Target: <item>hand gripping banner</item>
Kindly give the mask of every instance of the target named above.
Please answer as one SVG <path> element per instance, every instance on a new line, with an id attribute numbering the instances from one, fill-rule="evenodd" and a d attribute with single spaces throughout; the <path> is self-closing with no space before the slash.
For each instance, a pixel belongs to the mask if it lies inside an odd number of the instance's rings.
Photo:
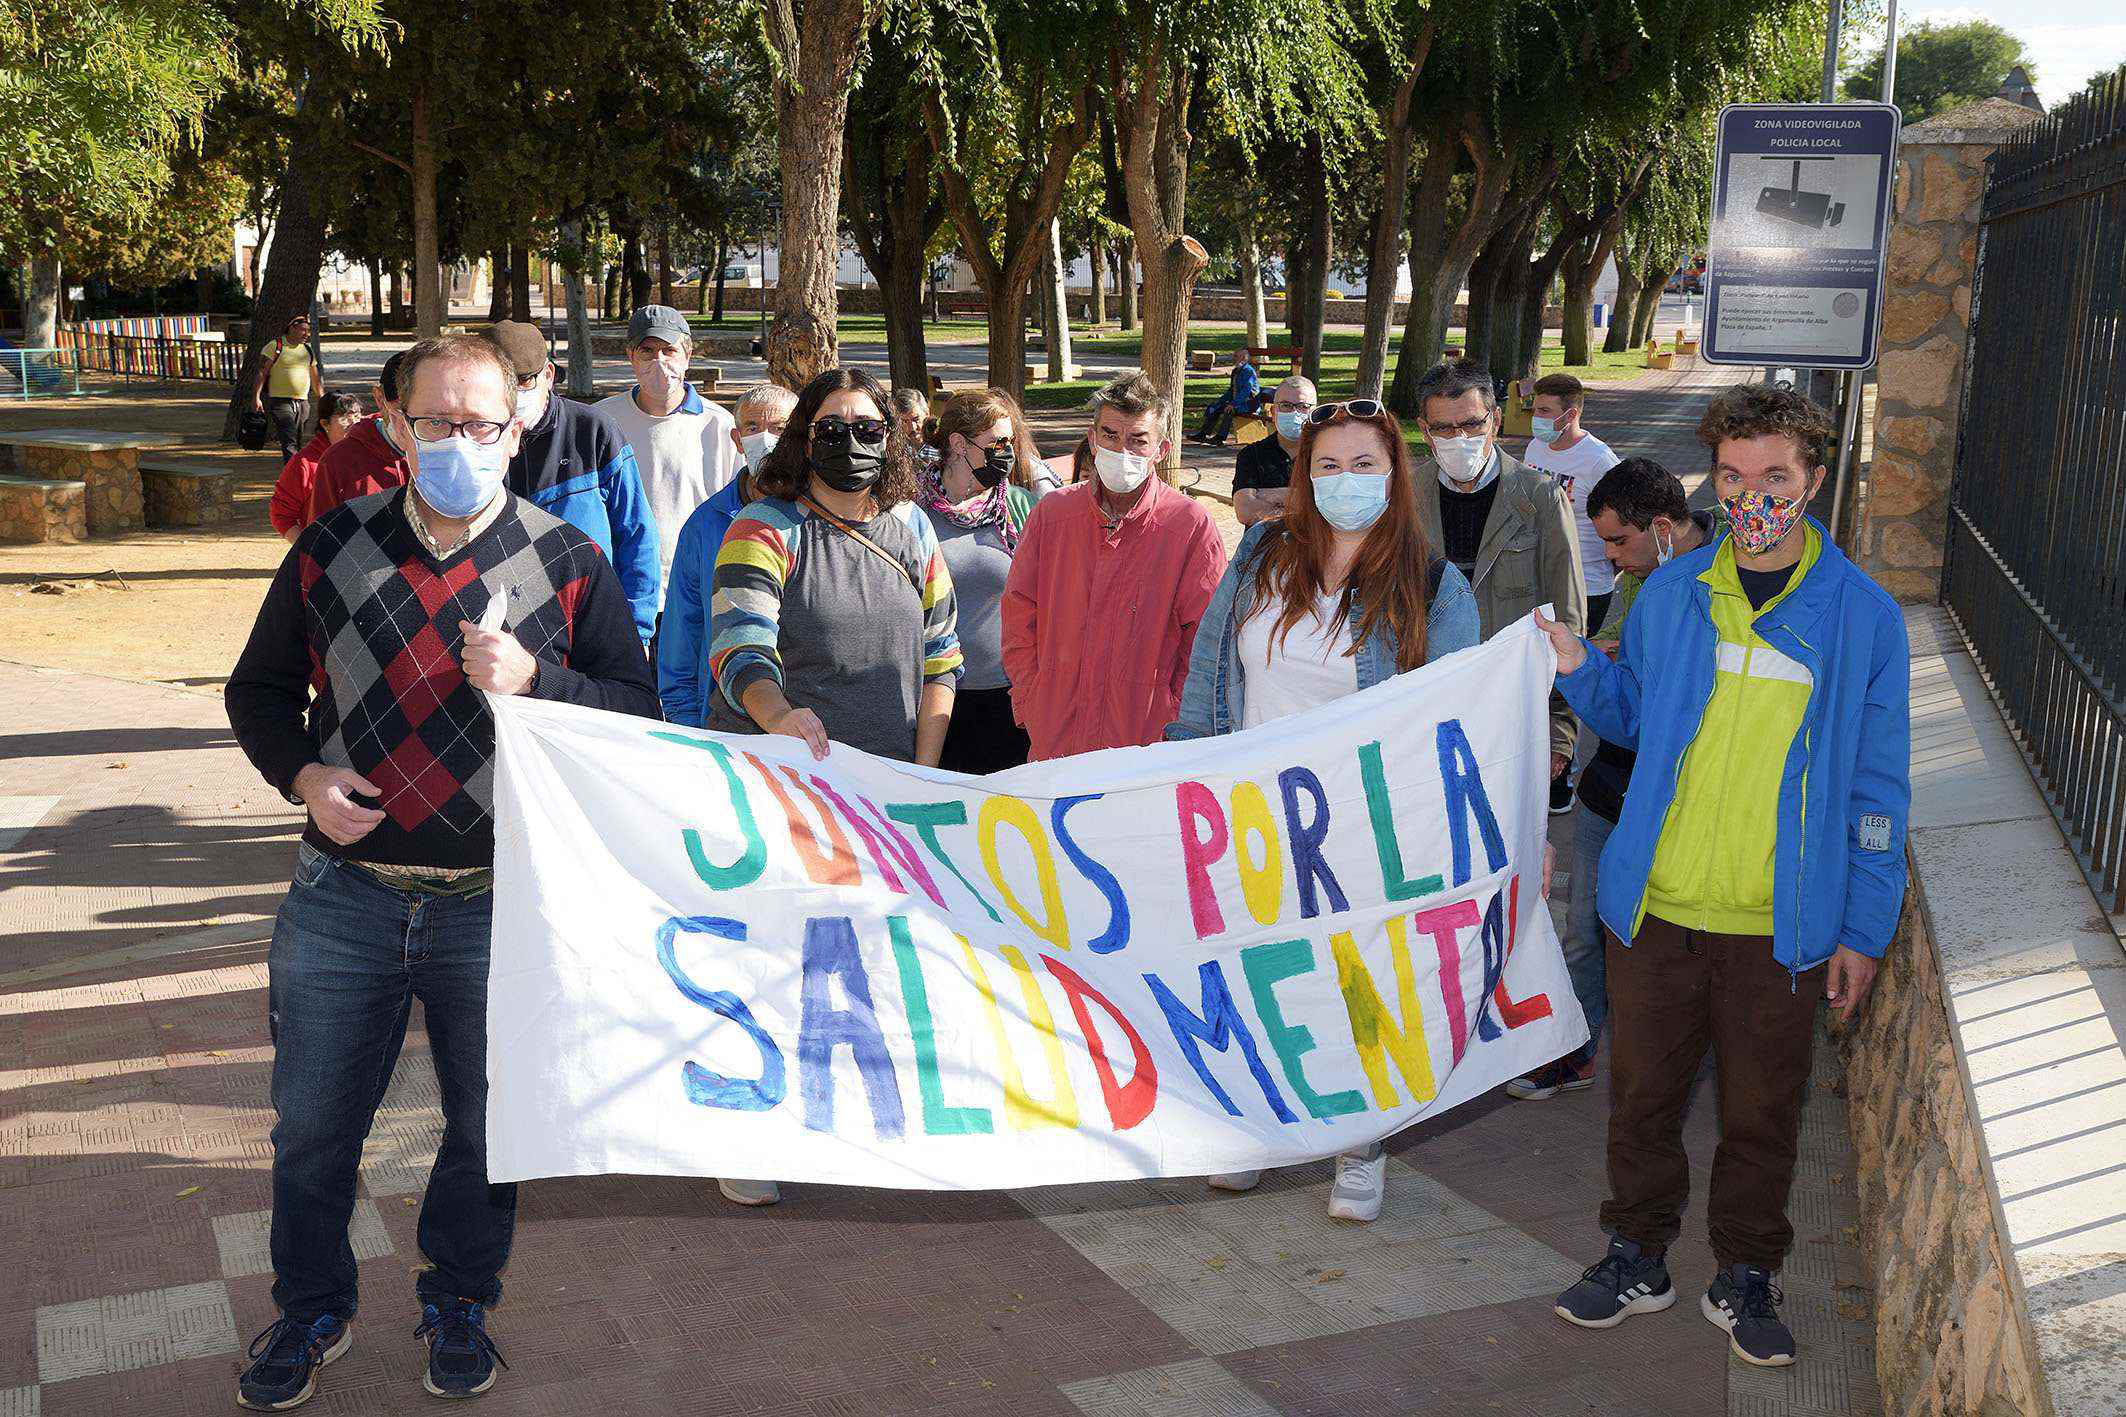
<path id="1" fill-rule="evenodd" d="M 489 1008 L 489 1171 L 495 1181 L 607 1172 L 748 1177 L 914 1188 L 990 1188 L 1241 1170 L 1311 1160 L 1392 1134 L 1569 1051 L 1587 1038 L 1542 891 L 1552 650 L 1526 620 L 1479 646 L 1307 713 L 1227 737 L 1102 752 L 976 778 L 884 761 L 839 745 L 817 763 L 796 738 L 714 734 L 525 698 L 492 699 L 498 731 L 496 884 Z"/>

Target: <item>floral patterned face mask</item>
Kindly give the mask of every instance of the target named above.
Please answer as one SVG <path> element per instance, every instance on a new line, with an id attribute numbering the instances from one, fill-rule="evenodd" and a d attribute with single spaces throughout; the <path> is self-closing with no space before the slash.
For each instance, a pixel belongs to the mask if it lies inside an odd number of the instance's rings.
<path id="1" fill-rule="evenodd" d="M 1738 548 L 1747 554 L 1756 555 L 1767 551 L 1785 537 L 1803 511 L 1804 503 L 1801 499 L 1786 498 L 1755 491 L 1748 491 L 1721 500 L 1720 505 L 1731 526 Z"/>

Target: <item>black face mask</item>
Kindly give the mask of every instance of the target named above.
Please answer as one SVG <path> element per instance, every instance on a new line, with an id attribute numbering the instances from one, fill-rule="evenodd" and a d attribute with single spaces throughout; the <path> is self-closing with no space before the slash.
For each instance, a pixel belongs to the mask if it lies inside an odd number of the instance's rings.
<path id="1" fill-rule="evenodd" d="M 1016 464 L 1016 451 L 1012 444 L 1006 443 L 993 446 L 987 450 L 983 461 L 975 463 L 970 470 L 974 478 L 984 490 L 992 489 L 1009 477 Z"/>
<path id="2" fill-rule="evenodd" d="M 840 492 L 856 492 L 865 490 L 878 480 L 885 468 L 884 443 L 864 443 L 846 433 L 838 438 L 814 437 L 809 447 L 809 460 L 812 471 L 828 486 Z"/>

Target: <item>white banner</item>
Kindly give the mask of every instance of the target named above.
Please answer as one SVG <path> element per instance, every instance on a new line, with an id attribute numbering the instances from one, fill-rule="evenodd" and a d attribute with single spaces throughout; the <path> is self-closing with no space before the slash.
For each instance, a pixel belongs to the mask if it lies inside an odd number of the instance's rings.
<path id="1" fill-rule="evenodd" d="M 1091 754 L 976 779 L 877 759 L 840 745 L 817 764 L 796 738 L 713 734 L 523 698 L 493 700 L 499 737 L 494 945 L 489 1001 L 489 1171 L 495 1181 L 607 1172 L 748 1177 L 914 1188 L 989 1188 L 1251 1169 L 1318 1158 L 1392 1134 L 1570 1050 L 1587 1038 L 1541 889 L 1553 652 L 1526 620 L 1485 644 L 1300 716 L 1233 736 Z"/>

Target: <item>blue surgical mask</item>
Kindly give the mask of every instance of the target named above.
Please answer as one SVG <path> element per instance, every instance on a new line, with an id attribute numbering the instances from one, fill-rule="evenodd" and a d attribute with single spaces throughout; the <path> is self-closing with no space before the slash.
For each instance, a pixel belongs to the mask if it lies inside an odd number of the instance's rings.
<path id="1" fill-rule="evenodd" d="M 1286 440 L 1297 441 L 1303 433 L 1307 416 L 1305 412 L 1279 411 L 1275 416 L 1277 430 L 1279 435 Z"/>
<path id="2" fill-rule="evenodd" d="M 1554 442 L 1559 434 L 1559 423 L 1557 419 L 1537 415 L 1532 417 L 1532 427 L 1534 438 L 1546 443 Z"/>
<path id="3" fill-rule="evenodd" d="M 1387 505 L 1389 474 L 1345 471 L 1314 478 L 1312 482 L 1313 501 L 1324 519 L 1338 531 L 1357 532 L 1370 528 L 1381 516 Z"/>
<path id="4" fill-rule="evenodd" d="M 469 518 L 486 507 L 502 487 L 509 459 L 502 439 L 484 446 L 460 435 L 433 442 L 415 439 L 415 484 L 423 500 L 437 513 L 450 518 Z"/>

